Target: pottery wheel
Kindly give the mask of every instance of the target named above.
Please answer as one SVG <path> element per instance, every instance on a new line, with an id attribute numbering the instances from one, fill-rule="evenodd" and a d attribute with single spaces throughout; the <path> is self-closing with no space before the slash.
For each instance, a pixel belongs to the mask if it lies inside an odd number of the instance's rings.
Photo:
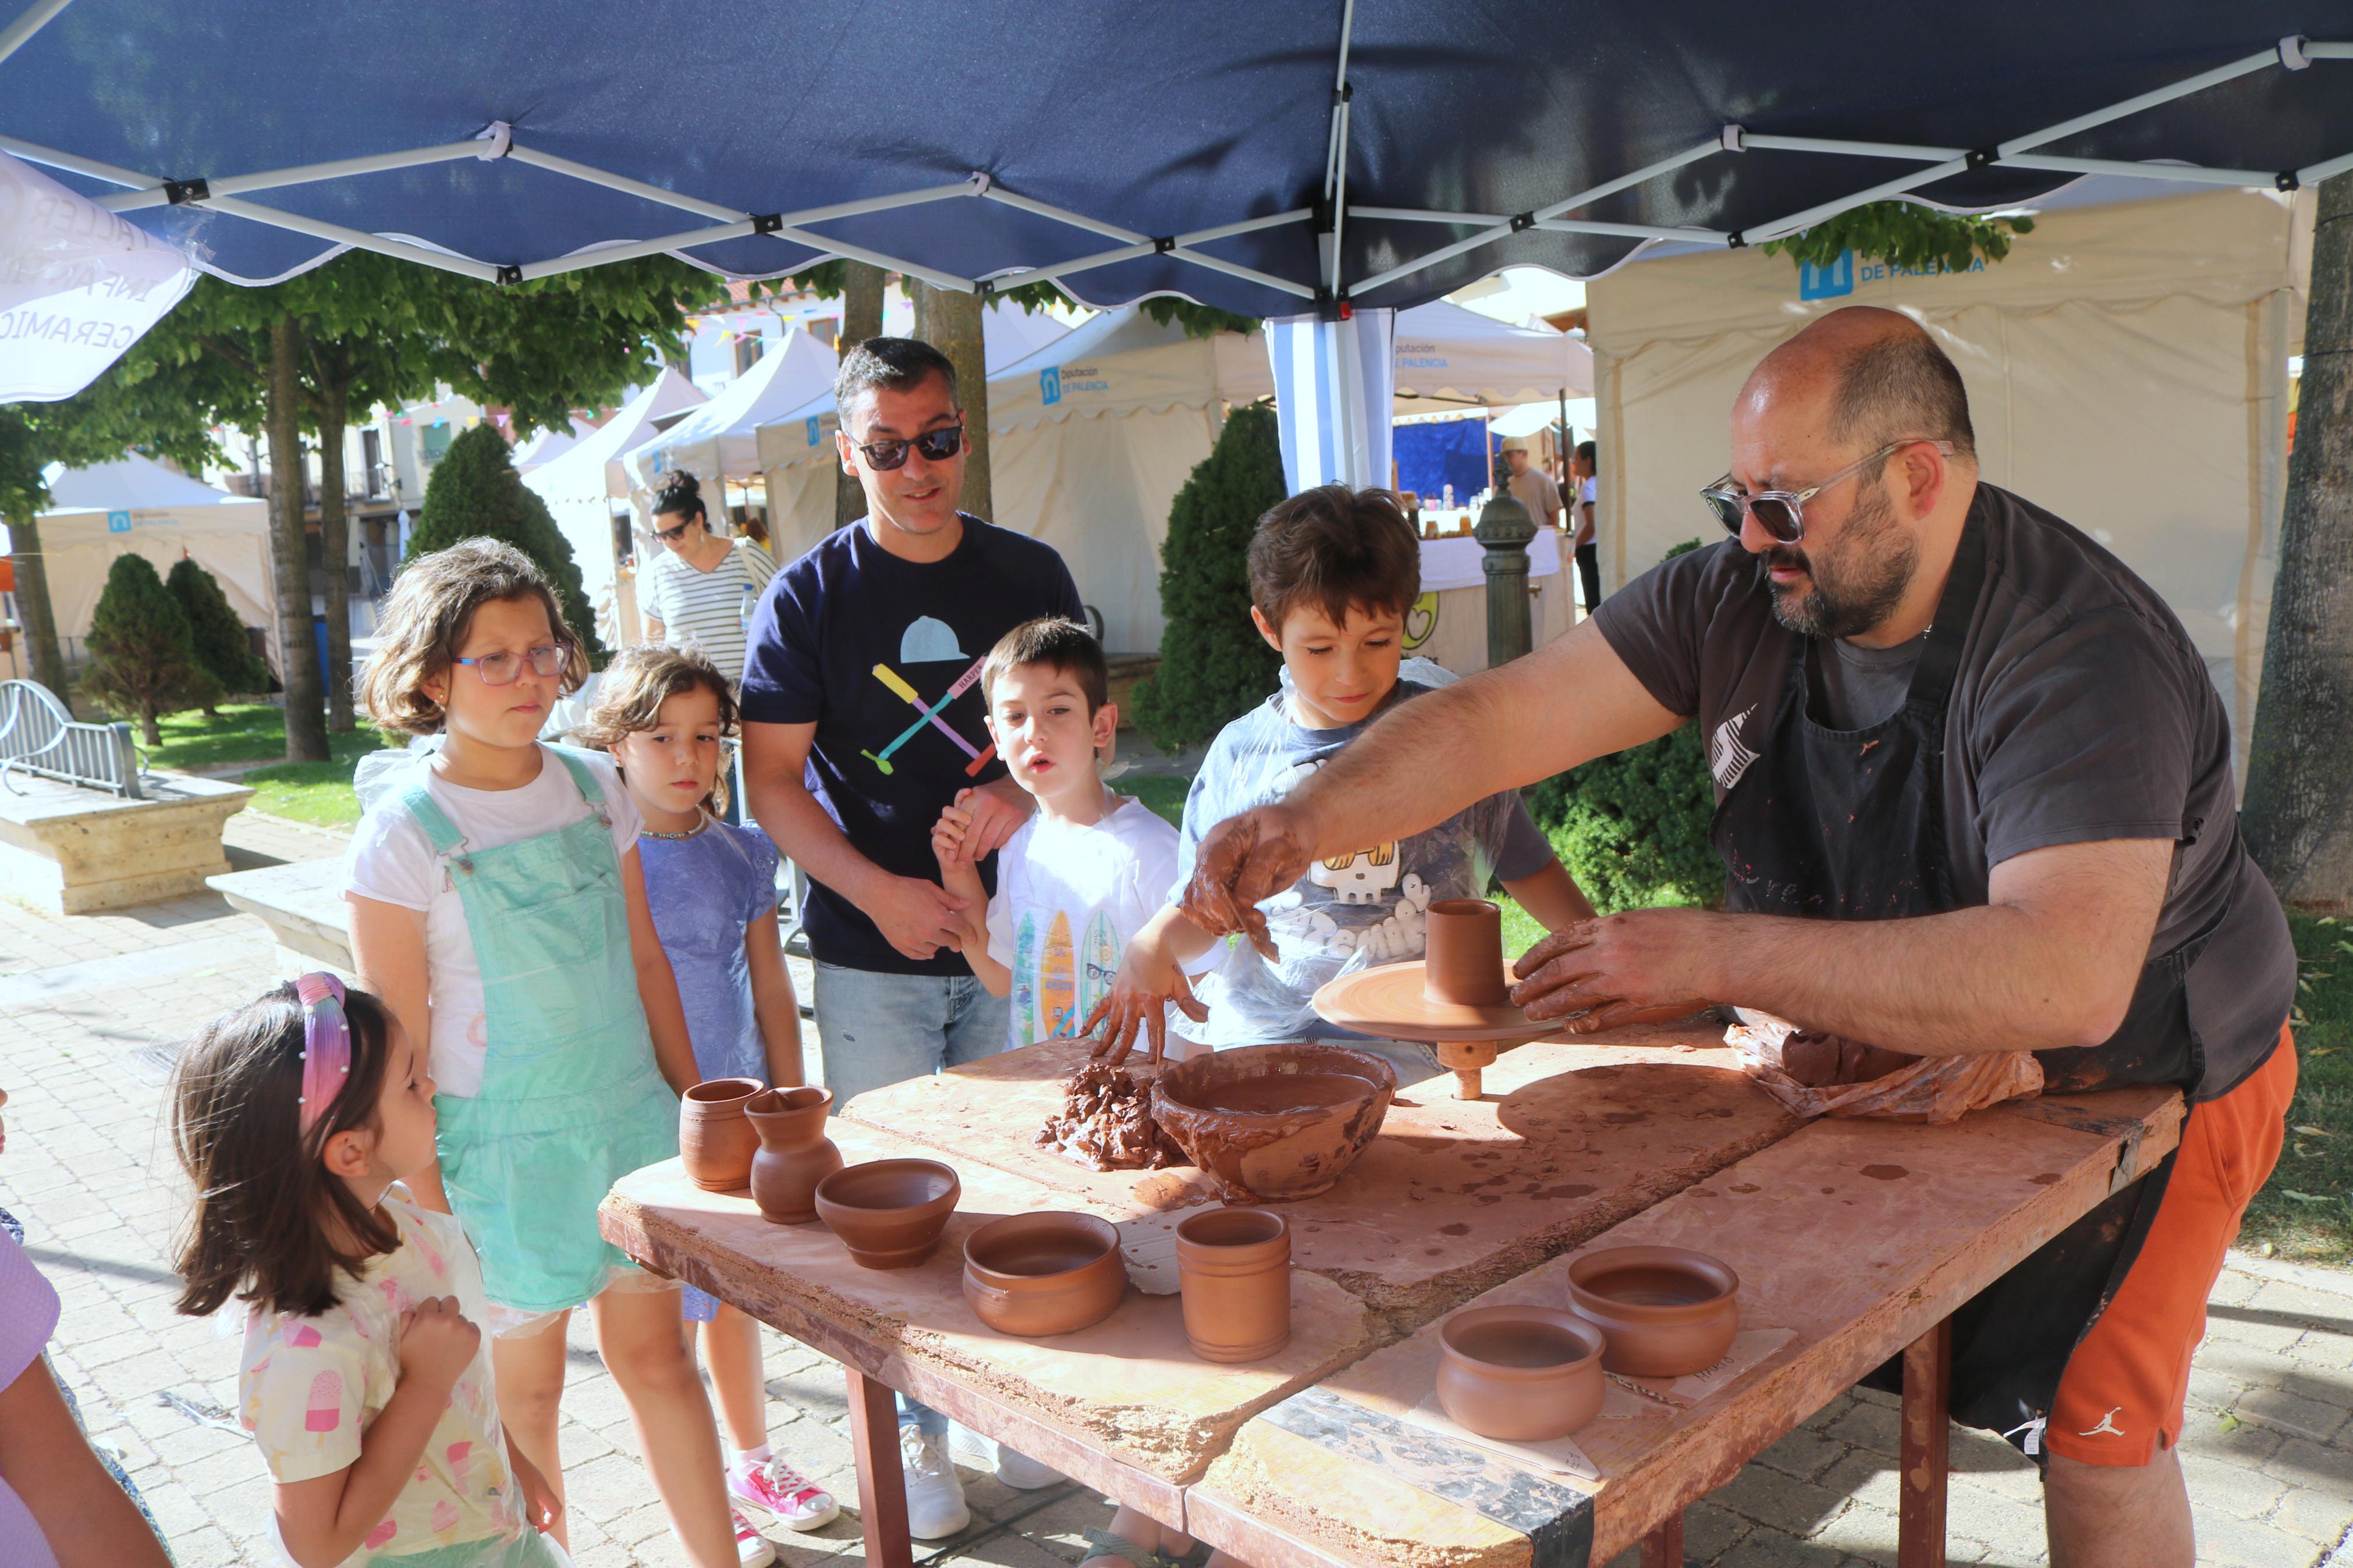
<path id="1" fill-rule="evenodd" d="M 1560 1032 L 1560 1024 L 1534 1022 L 1515 1005 L 1481 1006 L 1430 1001 L 1423 994 L 1424 963 L 1416 961 L 1370 968 L 1342 975 L 1321 987 L 1311 1000 L 1315 1012 L 1327 1022 L 1364 1034 L 1430 1042 L 1491 1042 L 1501 1045 L 1524 1043 Z"/>

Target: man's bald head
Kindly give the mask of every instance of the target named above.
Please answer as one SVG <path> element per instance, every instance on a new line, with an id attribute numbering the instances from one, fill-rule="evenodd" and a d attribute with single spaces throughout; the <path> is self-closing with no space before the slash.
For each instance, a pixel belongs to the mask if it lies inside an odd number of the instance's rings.
<path id="1" fill-rule="evenodd" d="M 1907 437 L 1950 441 L 1957 458 L 1974 463 L 1974 439 L 1965 388 L 1955 365 L 1920 324 L 1897 310 L 1856 305 L 1835 310 L 1817 320 L 1766 356 L 1752 373 L 1740 394 L 1739 407 L 1761 412 L 1767 406 L 1818 403 L 1831 439 L 1866 452 Z"/>

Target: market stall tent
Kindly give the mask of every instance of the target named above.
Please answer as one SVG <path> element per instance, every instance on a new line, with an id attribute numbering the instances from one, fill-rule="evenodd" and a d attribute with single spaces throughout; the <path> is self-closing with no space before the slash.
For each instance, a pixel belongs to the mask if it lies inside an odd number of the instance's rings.
<path id="1" fill-rule="evenodd" d="M 1890 306 L 1921 320 L 1958 366 L 1969 395 L 1982 477 L 2054 511 L 2113 551 L 2163 595 L 2196 644 L 2233 716 L 2241 778 L 2253 716 L 2284 483 L 2288 358 L 2299 349 L 2311 252 L 2312 195 L 2223 189 L 2160 199 L 2047 210 L 2001 262 L 1929 276 L 1848 262 L 1805 275 L 1787 258 L 1746 252 L 1662 258 L 1626 268 L 1588 286 L 1600 458 L 1599 536 L 1607 584 L 1619 586 L 1683 541 L 1722 537 L 1695 492 L 1725 470 L 1728 414 L 1740 385 L 1762 354 L 1817 315 L 1852 303 Z"/>
<path id="2" fill-rule="evenodd" d="M 48 480 L 52 504 L 38 518 L 41 548 L 52 612 L 61 638 L 85 638 L 113 559 L 127 552 L 143 555 L 164 575 L 185 554 L 215 576 L 241 624 L 268 628 L 269 662 L 280 665 L 267 501 L 224 493 L 132 452 L 90 468 L 52 469 Z"/>
<path id="3" fill-rule="evenodd" d="M 799 323 L 793 323 L 782 340 L 732 384 L 647 442 L 625 453 L 620 461 L 634 493 L 656 489 L 663 476 L 678 469 L 691 473 L 702 483 L 706 500 L 716 515 L 718 480 L 754 476 L 760 472 L 755 430 L 829 392 L 839 361 L 835 350 L 818 343 Z"/>
<path id="4" fill-rule="evenodd" d="M 1589 395 L 1594 388 L 1591 353 L 1584 342 L 1549 328 L 1514 326 L 1440 299 L 1397 313 L 1392 338 L 1395 411 L 1398 416 L 1430 413 L 1447 403 L 1500 407 L 1562 397 L 1576 399 Z"/>

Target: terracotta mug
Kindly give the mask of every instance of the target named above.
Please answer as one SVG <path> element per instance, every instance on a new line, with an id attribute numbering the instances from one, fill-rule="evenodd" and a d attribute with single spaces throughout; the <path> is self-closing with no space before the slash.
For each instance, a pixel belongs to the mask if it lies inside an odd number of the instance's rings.
<path id="1" fill-rule="evenodd" d="M 1228 1363 L 1255 1362 L 1276 1353 L 1289 1342 L 1291 1311 L 1291 1246 L 1286 1220 L 1265 1209 L 1219 1206 L 1180 1221 L 1175 1234 L 1185 1326 L 1191 1349 L 1203 1361 Z"/>
<path id="2" fill-rule="evenodd" d="M 765 1218 L 778 1224 L 809 1224 L 818 1219 L 813 1197 L 818 1183 L 844 1166 L 843 1155 L 824 1131 L 832 1099 L 829 1091 L 817 1086 L 766 1090 L 746 1102 L 745 1114 L 760 1142 L 749 1172 L 751 1192 Z"/>
<path id="3" fill-rule="evenodd" d="M 1432 902 L 1427 910 L 1427 939 L 1423 989 L 1428 1001 L 1462 1005 L 1499 1006 L 1510 1001 L 1503 966 L 1500 906 L 1484 899 L 1451 899 Z"/>
<path id="4" fill-rule="evenodd" d="M 706 1080 L 691 1087 L 680 1100 L 680 1150 L 686 1174 L 702 1190 L 720 1192 L 741 1190 L 747 1185 L 759 1139 L 744 1113 L 745 1104 L 765 1088 L 759 1080 L 746 1077 Z"/>

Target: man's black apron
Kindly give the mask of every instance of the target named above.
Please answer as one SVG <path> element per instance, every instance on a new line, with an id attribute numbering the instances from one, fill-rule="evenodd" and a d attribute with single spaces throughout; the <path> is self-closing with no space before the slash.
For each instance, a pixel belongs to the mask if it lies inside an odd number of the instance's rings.
<path id="1" fill-rule="evenodd" d="M 1809 668 L 1818 639 L 1785 634 L 1792 647 L 1778 689 L 1760 693 L 1750 716 L 1767 722 L 1736 729 L 1732 744 L 1753 753 L 1718 802 L 1711 835 L 1728 869 L 1726 907 L 1734 910 L 1839 920 L 1883 920 L 1934 915 L 1964 906 L 1952 883 L 1943 817 L 1947 709 L 1987 575 L 1986 524 L 1971 512 L 1902 708 L 1882 722 L 1855 731 L 1831 730 L 1810 713 Z M 2008 1434 L 2024 1430 L 2049 1410 L 2072 1350 L 2121 1283 L 2154 1216 L 2174 1163 L 2170 1154 L 2158 1168 L 2094 1209 L 1955 1313 L 1951 1414 L 1964 1424 Z M 2228 910 L 2205 930 L 2145 967 L 2123 1026 L 2101 1047 L 2037 1052 L 2050 1093 L 2152 1081 L 2194 1088 L 2203 1070 L 2202 1053 L 2189 1025 L 2185 975 Z M 1900 1388 L 1899 1363 L 1892 1361 L 1868 1382 Z M 1868 1042 L 1902 1051 L 1904 1040 Z"/>

